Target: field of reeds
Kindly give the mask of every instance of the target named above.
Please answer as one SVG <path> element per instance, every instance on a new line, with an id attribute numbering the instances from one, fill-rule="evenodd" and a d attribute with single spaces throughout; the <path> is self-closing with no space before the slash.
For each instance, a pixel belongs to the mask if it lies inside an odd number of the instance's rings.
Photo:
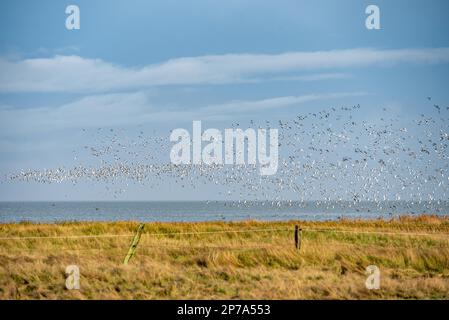
<path id="1" fill-rule="evenodd" d="M 449 299 L 449 218 L 423 216 L 419 217 L 406 217 L 389 221 L 373 220 L 322 222 L 258 222 L 146 223 L 135 254 L 126 266 L 123 262 L 139 222 L 71 222 L 52 224 L 21 223 L 15 224 L 0 224 L 0 299 L 417 299 Z M 80 290 L 68 290 L 65 286 L 67 276 L 65 272 L 68 265 L 77 265 L 80 270 Z M 380 268 L 380 289 L 370 290 L 365 287 L 366 269 L 370 264 Z M 294 235 L 295 224 L 302 228 L 301 247 L 299 251 L 295 246 Z"/>

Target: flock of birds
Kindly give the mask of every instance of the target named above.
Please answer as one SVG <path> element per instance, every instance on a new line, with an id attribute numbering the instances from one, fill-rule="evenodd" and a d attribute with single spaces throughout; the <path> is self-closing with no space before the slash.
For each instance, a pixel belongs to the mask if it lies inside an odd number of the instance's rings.
<path id="1" fill-rule="evenodd" d="M 395 201 L 407 200 L 412 203 L 434 202 L 444 210 L 448 209 L 449 181 L 449 108 L 433 104 L 429 96 L 429 106 L 423 114 L 394 115 L 389 109 L 371 110 L 358 106 L 344 107 L 331 107 L 320 111 L 301 114 L 287 120 L 267 121 L 258 124 L 256 120 L 249 120 L 248 127 L 275 128 L 279 129 L 279 165 L 277 174 L 270 176 L 260 176 L 257 165 L 172 165 L 168 159 L 172 144 L 169 140 L 169 134 L 157 136 L 155 131 L 150 135 L 143 131 L 135 132 L 130 139 L 125 130 L 100 128 L 82 130 L 90 136 L 91 145 L 86 145 L 81 151 L 74 151 L 74 160 L 79 162 L 70 168 L 62 167 L 45 170 L 25 169 L 7 176 L 8 181 L 23 181 L 45 183 L 58 183 L 69 182 L 76 184 L 81 181 L 104 183 L 108 192 L 119 198 L 126 189 L 126 185 L 131 183 L 142 184 L 157 193 L 161 184 L 175 184 L 180 187 L 199 190 L 214 188 L 222 198 L 236 199 L 239 205 L 250 205 L 252 199 L 268 200 L 273 206 L 296 205 L 312 200 L 323 206 L 334 206 L 336 201 L 346 201 L 349 206 L 357 207 L 359 202 L 370 202 L 380 209 L 385 205 L 396 206 Z M 244 129 L 244 123 L 234 123 L 231 127 Z"/>

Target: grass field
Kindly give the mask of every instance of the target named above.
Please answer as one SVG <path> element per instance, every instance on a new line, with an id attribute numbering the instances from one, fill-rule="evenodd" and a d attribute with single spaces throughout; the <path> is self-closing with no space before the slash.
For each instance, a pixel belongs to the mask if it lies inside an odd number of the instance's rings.
<path id="1" fill-rule="evenodd" d="M 305 222 L 296 221 L 282 222 L 258 222 L 150 223 L 146 225 L 135 255 L 127 266 L 122 263 L 127 252 L 138 223 L 134 222 L 95 223 L 77 222 L 50 224 L 21 223 L 17 224 L 0 224 L 0 299 L 301 299 L 449 299 L 449 219 L 432 216 L 414 217 L 388 221 L 375 220 L 367 221 Z M 75 264 L 80 268 L 80 290 L 65 289 L 66 266 Z M 381 271 L 380 290 L 368 290 L 365 286 L 367 265 L 376 265 Z M 301 250 L 296 250 L 294 243 L 294 227 L 297 223 L 303 230 Z M 78 236 L 97 235 L 101 237 L 58 238 L 62 236 Z M 109 237 L 103 235 L 122 235 Z"/>

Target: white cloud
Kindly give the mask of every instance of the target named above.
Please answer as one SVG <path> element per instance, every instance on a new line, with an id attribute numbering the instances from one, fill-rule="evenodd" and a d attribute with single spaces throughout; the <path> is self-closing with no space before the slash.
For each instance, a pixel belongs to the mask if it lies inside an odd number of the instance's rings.
<path id="1" fill-rule="evenodd" d="M 54 129 L 88 127 L 94 127 L 124 125 L 134 123 L 143 115 L 152 113 L 156 111 L 149 102 L 145 94 L 138 92 L 136 93 L 111 94 L 87 96 L 73 102 L 57 107 L 46 107 L 20 108 L 9 106 L 0 109 L 0 121 L 3 134 L 13 132 L 17 129 L 22 132 L 40 132 Z"/>
<path id="2" fill-rule="evenodd" d="M 241 101 L 236 101 L 200 107 L 193 110 L 186 110 L 181 106 L 173 106 L 169 108 L 156 105 L 150 102 L 147 95 L 141 92 L 133 93 L 92 95 L 58 107 L 22 108 L 18 108 L 11 106 L 3 106 L 0 110 L 0 116 L 1 136 L 14 136 L 18 134 L 33 134 L 62 129 L 96 127 L 129 126 L 147 123 L 169 121 L 213 120 L 225 119 L 229 117 L 235 118 L 236 114 L 243 115 L 254 115 L 254 112 L 262 112 L 272 109 L 291 107 L 313 101 L 320 101 L 365 95 L 362 93 L 340 93 L 312 94 L 297 96 L 288 96 L 257 100 Z"/>
<path id="3" fill-rule="evenodd" d="M 273 81 L 315 81 L 330 80 L 347 79 L 352 78 L 352 74 L 342 73 L 318 73 L 320 74 L 315 74 L 296 76 L 280 76 L 269 78 L 268 79 L 268 80 Z"/>
<path id="4" fill-rule="evenodd" d="M 200 111 L 206 114 L 246 113 L 261 112 L 265 110 L 279 108 L 288 107 L 314 101 L 337 99 L 341 98 L 361 96 L 367 94 L 362 92 L 356 92 L 352 93 L 341 93 L 319 94 L 312 94 L 297 96 L 290 96 L 278 97 L 266 99 L 250 101 L 235 101 L 201 108 Z"/>
<path id="5" fill-rule="evenodd" d="M 449 62 L 449 48 L 425 48 L 421 49 L 399 49 L 395 50 L 355 49 L 309 52 L 295 52 L 272 55 L 252 54 L 230 54 L 180 58 L 169 60 L 160 64 L 153 64 L 139 68 L 126 68 L 97 59 L 88 59 L 77 56 L 63 56 L 59 55 L 51 58 L 41 58 L 12 61 L 2 58 L 0 62 L 0 92 L 55 92 L 59 91 L 80 92 L 103 92 L 136 88 L 141 88 L 159 85 L 180 85 L 223 84 L 245 82 L 263 79 L 272 80 L 278 77 L 288 79 L 292 73 L 337 69 L 406 63 L 432 64 Z M 309 75 L 294 75 L 292 79 L 306 81 L 327 79 L 326 75 Z"/>

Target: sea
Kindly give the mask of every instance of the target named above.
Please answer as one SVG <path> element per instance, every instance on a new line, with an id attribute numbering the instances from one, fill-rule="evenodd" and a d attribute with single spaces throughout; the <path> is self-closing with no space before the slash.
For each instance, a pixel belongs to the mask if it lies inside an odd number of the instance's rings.
<path id="1" fill-rule="evenodd" d="M 318 221 L 346 219 L 370 219 L 381 218 L 388 219 L 404 215 L 412 215 L 433 214 L 441 216 L 449 215 L 449 201 L 428 201 L 424 202 L 404 201 L 366 202 L 324 201 L 308 201 L 304 202 L 284 201 L 155 201 L 148 202 L 138 201 L 116 201 L 102 202 L 93 201 L 89 202 L 0 202 L 0 223 L 23 222 L 35 222 L 46 223 L 66 221 L 107 221 L 178 222 L 219 221 L 263 220 L 269 221 L 296 220 L 314 220 Z"/>

